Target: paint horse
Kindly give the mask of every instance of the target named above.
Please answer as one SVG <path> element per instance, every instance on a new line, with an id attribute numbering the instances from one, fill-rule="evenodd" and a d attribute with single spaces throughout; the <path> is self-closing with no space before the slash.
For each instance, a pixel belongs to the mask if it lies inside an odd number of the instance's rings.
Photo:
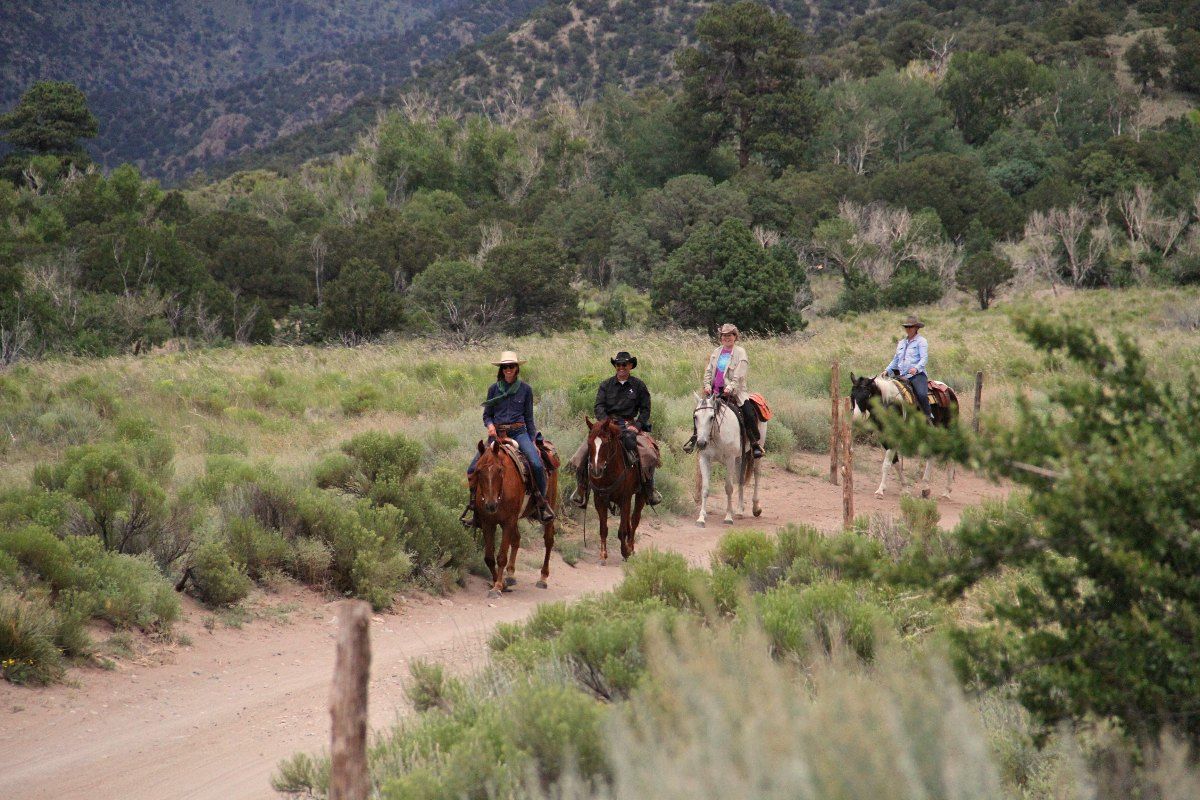
<path id="1" fill-rule="evenodd" d="M 755 517 L 762 514 L 758 492 L 761 460 L 753 458 L 750 442 L 742 435 L 739 410 L 729 402 L 710 396 L 702 398 L 694 393 L 697 404 L 693 414 L 695 427 L 700 480 L 698 526 L 705 526 L 707 513 L 706 506 L 709 492 L 711 467 L 714 462 L 724 466 L 727 503 L 724 524 L 732 524 L 734 520 L 733 501 L 733 483 L 736 475 L 738 493 L 737 518 L 745 516 L 744 488 L 753 476 L 752 510 Z M 760 444 L 765 446 L 767 423 L 760 420 Z"/>
<path id="2" fill-rule="evenodd" d="M 639 466 L 627 463 L 621 428 L 610 418 L 593 422 L 585 416 L 585 423 L 588 428 L 587 449 L 589 486 L 592 494 L 592 501 L 598 516 L 600 535 L 600 562 L 605 565 L 608 557 L 607 544 L 609 513 L 619 514 L 618 536 L 622 557 L 626 560 L 635 553 L 635 537 L 646 498 L 643 492 Z"/>
<path id="3" fill-rule="evenodd" d="M 488 597 L 497 597 L 517 582 L 514 575 L 520 541 L 519 519 L 531 519 L 542 526 L 546 551 L 537 588 L 547 588 L 550 556 L 555 538 L 555 522 L 538 522 L 536 504 L 528 492 L 515 456 L 496 439 L 486 444 L 479 442 L 478 447 L 481 454 L 472 477 L 476 488 L 475 511 L 483 536 L 485 563 L 491 572 L 492 582 Z M 557 470 L 547 463 L 546 501 L 553 508 L 557 503 Z M 497 526 L 502 532 L 498 556 L 494 552 Z"/>
<path id="4" fill-rule="evenodd" d="M 873 378 L 862 376 L 855 377 L 851 372 L 852 389 L 851 394 L 854 418 L 868 418 L 882 431 L 881 418 L 872 415 L 873 408 L 881 408 L 905 416 L 911 411 L 920 414 L 912 391 L 898 380 L 883 374 Z M 957 396 L 950 387 L 930 381 L 930 398 L 934 426 L 948 428 L 957 421 L 959 408 Z M 876 497 L 884 497 L 889 468 L 893 462 L 897 463 L 901 493 L 904 491 L 903 458 L 884 441 L 885 450 L 880 484 L 875 493 Z M 929 481 L 932 465 L 932 458 L 927 458 L 922 478 L 922 497 L 930 497 Z M 940 496 L 949 498 L 955 473 L 955 467 L 952 462 L 948 467 L 946 491 Z"/>

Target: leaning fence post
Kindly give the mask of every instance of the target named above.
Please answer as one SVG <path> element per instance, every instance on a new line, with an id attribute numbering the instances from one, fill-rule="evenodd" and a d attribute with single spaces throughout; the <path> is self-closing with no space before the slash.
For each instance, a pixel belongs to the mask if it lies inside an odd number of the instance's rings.
<path id="1" fill-rule="evenodd" d="M 840 401 L 839 397 L 840 381 L 840 367 L 839 362 L 836 358 L 831 364 L 831 379 L 830 386 L 831 408 L 830 468 L 829 479 L 832 484 L 837 485 L 839 481 L 838 470 L 840 442 Z"/>
<path id="2" fill-rule="evenodd" d="M 984 374 L 982 370 L 976 372 L 975 379 L 973 411 L 973 427 L 974 433 L 978 434 L 980 425 L 980 414 L 982 390 Z"/>
<path id="3" fill-rule="evenodd" d="M 371 610 L 368 603 L 358 600 L 346 600 L 339 605 L 339 623 L 333 683 L 330 698 L 330 711 L 332 720 L 331 769 L 328 800 L 367 800 L 370 789 L 366 752 L 368 685 L 370 661 L 369 626 Z"/>
<path id="4" fill-rule="evenodd" d="M 851 399 L 847 398 L 845 411 L 841 426 L 841 461 L 843 500 L 843 526 L 845 530 L 849 530 L 853 527 L 854 519 L 853 474 L 853 437 Z"/>

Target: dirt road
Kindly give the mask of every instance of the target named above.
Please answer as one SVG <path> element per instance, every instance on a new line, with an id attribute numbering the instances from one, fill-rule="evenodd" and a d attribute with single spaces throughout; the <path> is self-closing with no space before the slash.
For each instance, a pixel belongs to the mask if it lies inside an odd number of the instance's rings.
<path id="1" fill-rule="evenodd" d="M 34 690 L 0 683 L 0 797 L 15 800 L 120 798 L 124 800 L 235 800 L 273 797 L 268 780 L 279 760 L 295 752 L 321 750 L 329 733 L 326 703 L 334 653 L 335 605 L 312 593 L 297 589 L 262 599 L 260 617 L 237 629 L 213 621 L 212 613 L 189 602 L 179 630 L 192 644 L 148 649 L 118 661 L 116 670 L 74 670 L 69 684 Z M 380 728 L 407 711 L 404 690 L 408 661 L 419 656 L 463 673 L 486 663 L 487 638 L 497 623 L 525 618 L 541 602 L 570 599 L 612 588 L 620 579 L 619 557 L 602 568 L 597 561 L 594 515 L 589 520 L 589 550 L 574 569 L 553 557 L 549 590 L 533 589 L 536 572 L 529 549 L 523 550 L 514 592 L 489 602 L 484 581 L 473 577 L 466 588 L 447 598 L 407 597 L 396 612 L 376 615 L 372 625 L 371 725 Z M 790 522 L 807 522 L 829 530 L 840 526 L 841 490 L 818 477 L 804 477 L 768 465 L 762 500 L 765 515 L 733 525 L 771 530 Z M 647 518 L 637 545 L 679 552 L 697 565 L 706 565 L 715 543 L 731 528 L 720 523 L 723 495 L 710 508 L 708 527 L 699 529 L 688 519 Z M 944 525 L 954 524 L 963 508 L 1003 492 L 969 473 L 956 482 L 953 499 L 938 502 Z M 896 491 L 881 501 L 870 495 L 878 478 L 878 453 L 859 456 L 877 467 L 859 474 L 856 511 L 897 513 Z M 819 457 L 797 457 L 802 470 L 817 474 L 828 467 Z"/>

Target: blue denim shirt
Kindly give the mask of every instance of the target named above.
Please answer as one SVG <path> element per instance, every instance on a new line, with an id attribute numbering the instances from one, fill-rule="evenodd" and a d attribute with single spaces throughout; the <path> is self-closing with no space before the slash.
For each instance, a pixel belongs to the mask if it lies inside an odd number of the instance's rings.
<path id="1" fill-rule="evenodd" d="M 898 342 L 895 355 L 885 371 L 898 370 L 902 376 L 907 376 L 910 368 L 915 367 L 917 373 L 925 373 L 928 356 L 928 344 L 924 337 L 918 334 L 910 341 L 906 335 Z"/>
<path id="2" fill-rule="evenodd" d="M 532 440 L 536 441 L 537 432 L 533 415 L 533 391 L 527 383 L 522 382 L 516 393 L 496 403 L 484 407 L 482 416 L 484 425 L 492 424 L 500 425 L 524 422 L 526 429 Z M 489 400 L 496 396 L 499 392 L 495 383 L 490 386 L 488 393 Z"/>

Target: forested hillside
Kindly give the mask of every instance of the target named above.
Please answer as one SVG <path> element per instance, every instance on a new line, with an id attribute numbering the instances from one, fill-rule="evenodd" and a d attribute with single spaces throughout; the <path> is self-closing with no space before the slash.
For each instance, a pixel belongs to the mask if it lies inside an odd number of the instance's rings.
<path id="1" fill-rule="evenodd" d="M 100 134 L 90 149 L 103 164 L 136 163 L 152 175 L 178 178 L 239 151 L 261 145 L 339 111 L 362 96 L 373 96 L 408 79 L 416 69 L 463 46 L 527 12 L 534 0 L 482 3 L 442 0 L 428 2 L 360 0 L 348 3 L 281 3 L 270 0 L 240 0 L 194 5 L 93 0 L 83 3 L 9 3 L 0 8 L 0 108 L 11 108 L 25 88 L 38 79 L 68 80 L 84 89 L 100 122 Z"/>

